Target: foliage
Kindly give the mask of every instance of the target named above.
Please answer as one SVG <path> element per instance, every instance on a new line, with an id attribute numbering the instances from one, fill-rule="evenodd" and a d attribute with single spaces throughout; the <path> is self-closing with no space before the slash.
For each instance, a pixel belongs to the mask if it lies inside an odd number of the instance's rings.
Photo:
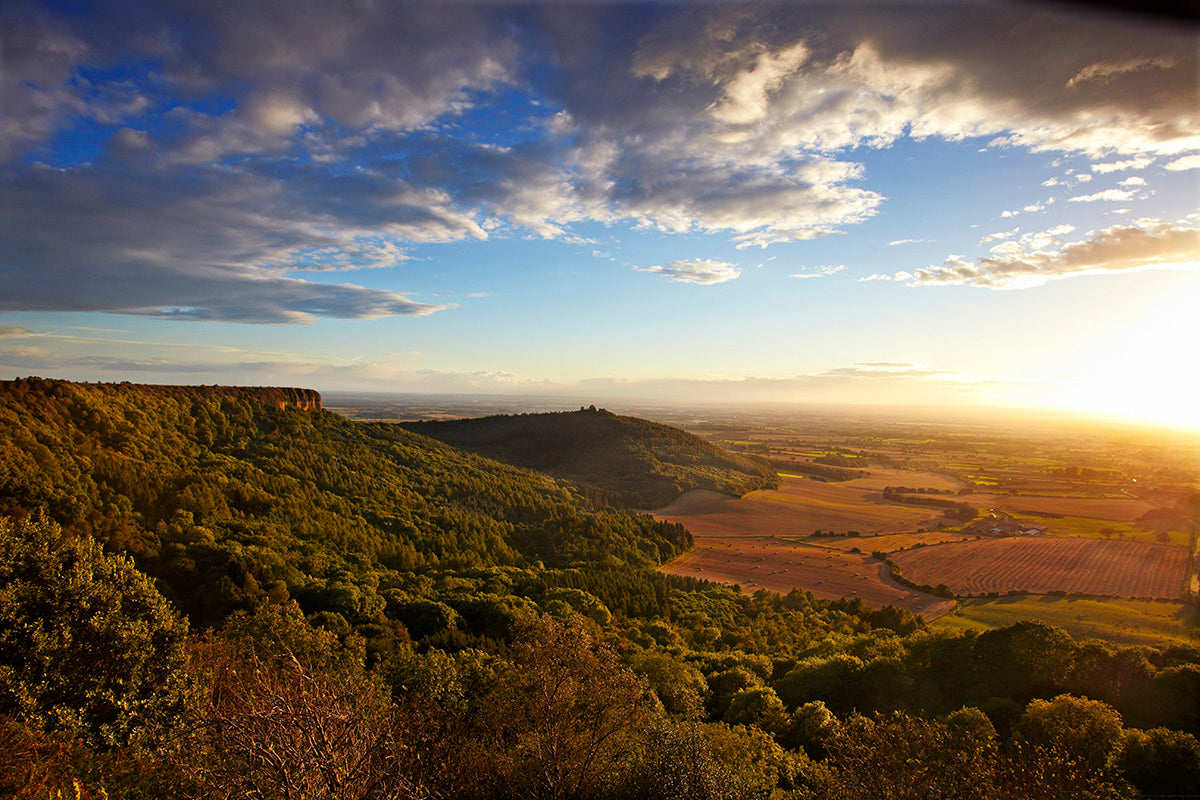
<path id="1" fill-rule="evenodd" d="M 304 630 L 303 620 L 294 609 L 281 612 L 261 611 L 249 625 L 233 625 L 225 637 L 210 637 L 198 647 L 200 667 L 208 677 L 208 697 L 181 755 L 189 772 L 202 782 L 204 797 L 259 797 L 303 800 L 420 797 L 419 787 L 396 768 L 396 755 L 402 748 L 402 724 L 378 681 L 371 678 L 354 659 L 335 655 L 332 638 Z M 247 629 L 267 629 L 267 635 L 247 636 Z"/>
<path id="2" fill-rule="evenodd" d="M 545 616 L 525 629 L 513 649 L 511 665 L 481 703 L 480 729 L 488 751 L 495 755 L 485 779 L 488 797 L 583 798 L 602 796 L 615 776 L 627 769 L 639 751 L 641 730 L 655 717 L 655 708 L 645 684 L 622 665 L 615 652 L 596 643 L 578 622 L 561 623 Z"/>
<path id="3" fill-rule="evenodd" d="M 61 731 L 82 737 L 95 747 L 111 747 L 142 741 L 152 727 L 181 714 L 193 690 L 184 648 L 188 627 L 128 558 L 104 554 L 94 541 L 64 534 L 56 524 L 38 515 L 16 523 L 0 518 L 0 712 L 13 715 L 46 731 Z"/>

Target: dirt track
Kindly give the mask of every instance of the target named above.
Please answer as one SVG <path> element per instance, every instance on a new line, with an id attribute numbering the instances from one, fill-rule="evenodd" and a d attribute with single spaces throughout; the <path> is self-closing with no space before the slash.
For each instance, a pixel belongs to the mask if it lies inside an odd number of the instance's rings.
<path id="1" fill-rule="evenodd" d="M 656 517 L 684 524 L 696 537 L 693 550 L 661 568 L 668 573 L 739 585 L 748 594 L 763 588 L 783 593 L 796 589 L 806 590 L 821 598 L 859 597 L 876 608 L 891 604 L 931 619 L 951 611 L 954 602 L 908 589 L 891 580 L 884 565 L 865 554 L 822 545 L 819 538 L 802 541 L 792 538 L 810 534 L 817 528 L 852 529 L 870 533 L 910 530 L 931 517 L 928 510 L 878 503 L 866 489 L 787 478 L 782 490 L 756 492 L 740 500 L 711 492 L 693 492 L 655 513 Z"/>

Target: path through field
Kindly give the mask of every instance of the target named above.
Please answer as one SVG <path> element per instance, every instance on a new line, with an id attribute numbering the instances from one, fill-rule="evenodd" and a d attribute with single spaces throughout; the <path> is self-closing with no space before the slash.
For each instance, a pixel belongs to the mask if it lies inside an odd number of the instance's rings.
<path id="1" fill-rule="evenodd" d="M 878 492 L 842 484 L 828 484 L 801 478 L 785 478 L 782 490 L 753 492 L 741 500 L 712 492 L 692 492 L 654 514 L 659 518 L 682 523 L 694 534 L 695 548 L 661 569 L 668 573 L 739 585 L 747 593 L 762 588 L 783 593 L 796 589 L 806 590 L 821 598 L 860 597 L 874 608 L 892 604 L 931 619 L 952 610 L 954 602 L 908 589 L 891 580 L 884 565 L 863 553 L 855 553 L 824 543 L 819 538 L 797 540 L 817 529 L 870 534 L 913 530 L 933 518 L 929 510 L 880 502 Z"/>

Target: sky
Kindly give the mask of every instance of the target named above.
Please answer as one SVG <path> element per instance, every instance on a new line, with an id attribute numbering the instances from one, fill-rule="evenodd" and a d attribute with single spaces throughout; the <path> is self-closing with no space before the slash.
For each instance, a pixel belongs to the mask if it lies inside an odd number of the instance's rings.
<path id="1" fill-rule="evenodd" d="M 831 403 L 1062 408 L 1200 428 L 1200 29 L 1193 21 L 1113 14 L 1085 4 L 1011 2 L 549 3 L 244 0 L 5 3 L 0 4 L 0 375 L 150 383 L 292 385 L 328 392 L 487 393 L 691 403 Z"/>

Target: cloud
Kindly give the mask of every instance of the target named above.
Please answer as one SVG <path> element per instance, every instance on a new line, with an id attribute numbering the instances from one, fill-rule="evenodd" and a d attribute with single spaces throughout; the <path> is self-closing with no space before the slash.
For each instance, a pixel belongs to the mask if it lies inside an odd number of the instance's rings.
<path id="1" fill-rule="evenodd" d="M 1027 205 L 1019 210 L 1006 210 L 1001 213 L 1001 218 L 1010 218 L 1018 215 L 1021 213 L 1034 213 L 1042 211 L 1048 206 L 1054 204 L 1054 198 L 1050 198 L 1044 201 Z"/>
<path id="2" fill-rule="evenodd" d="M 1196 49 L 1190 33 L 1031 4 L 939 4 L 914 11 L 906 4 L 557 4 L 425 3 L 317 4 L 298 14 L 283 0 L 221 0 L 187 5 L 131 0 L 66 13 L 22 1 L 0 7 L 3 115 L 0 119 L 0 205 L 13 221 L 0 235 L 7 307 L 45 310 L 90 308 L 191 318 L 282 321 L 343 314 L 426 313 L 435 307 L 345 284 L 296 281 L 281 272 L 410 267 L 410 244 L 528 234 L 584 244 L 581 225 L 623 223 L 664 232 L 722 234 L 742 248 L 825 237 L 872 218 L 886 202 L 855 152 L 910 140 L 985 138 L 993 145 L 1112 159 L 1095 165 L 1096 172 L 1136 168 L 1170 156 L 1182 165 L 1200 145 L 1200 119 L 1195 112 Z M 238 306 L 222 296 L 255 297 Z"/>
<path id="3" fill-rule="evenodd" d="M 1200 269 L 1200 230 L 1182 222 L 1173 224 L 1154 219 L 1144 219 L 1130 225 L 1116 225 L 1101 231 L 1090 232 L 1083 241 L 1061 244 L 1055 234 L 1041 234 L 1023 243 L 1016 243 L 997 254 L 969 262 L 958 256 L 949 257 L 942 265 L 916 270 L 911 279 L 912 285 L 968 285 L 998 289 L 1026 288 L 1043 284 L 1048 280 L 1091 274 L 1101 274 L 1150 269 L 1169 269 L 1192 270 Z"/>
<path id="4" fill-rule="evenodd" d="M 344 283 L 311 282 L 286 276 L 285 272 L 297 269 L 394 265 L 405 258 L 396 241 L 439 241 L 486 235 L 469 217 L 457 211 L 436 193 L 362 176 L 331 180 L 320 175 L 300 177 L 285 196 L 273 181 L 245 171 L 191 169 L 188 182 L 177 182 L 169 170 L 150 181 L 101 166 L 60 170 L 33 167 L 11 173 L 6 192 L 0 195 L 0 213 L 8 222 L 0 237 L 0 311 L 100 311 L 183 319 L 266 323 L 311 322 L 315 317 L 369 318 L 387 315 L 426 315 L 446 307 L 411 300 L 402 293 Z"/>
<path id="5" fill-rule="evenodd" d="M 1096 163 L 1091 165 L 1091 170 L 1095 172 L 1103 174 L 1134 169 L 1142 169 L 1148 166 L 1152 163 L 1152 159 L 1145 156 L 1140 156 L 1136 158 L 1112 162 L 1108 162 Z"/>
<path id="6" fill-rule="evenodd" d="M 789 276 L 793 278 L 804 279 L 826 277 L 841 272 L 847 268 L 843 265 L 825 265 L 816 268 L 814 272 L 796 273 Z"/>
<path id="7" fill-rule="evenodd" d="M 924 243 L 929 242 L 932 240 L 926 239 L 909 238 L 911 239 L 905 239 L 895 240 L 888 242 L 888 246 L 897 246 L 915 243 Z"/>
<path id="8" fill-rule="evenodd" d="M 980 239 L 979 244 L 982 245 L 987 244 L 991 242 L 1009 238 L 1015 235 L 1019 232 L 1020 228 L 1018 227 L 1009 231 L 992 233 L 984 236 Z"/>
<path id="9" fill-rule="evenodd" d="M 1169 60 L 1160 58 L 1136 58 L 1121 62 L 1111 62 L 1090 64 L 1069 80 L 1066 86 L 1070 88 L 1085 82 L 1107 83 L 1117 76 L 1142 70 L 1162 70 L 1169 69 L 1172 65 Z"/>
<path id="10" fill-rule="evenodd" d="M 1087 195 L 1077 196 L 1069 198 L 1069 202 L 1094 202 L 1098 201 L 1115 202 L 1120 202 L 1128 200 L 1136 196 L 1136 191 L 1132 190 L 1110 189 Z"/>
<path id="11" fill-rule="evenodd" d="M 910 280 L 913 276 L 909 273 L 905 271 L 901 271 L 891 275 L 878 273 L 858 278 L 858 282 L 886 281 L 903 281 Z"/>
<path id="12" fill-rule="evenodd" d="M 1147 182 L 1144 178 L 1137 176 L 1131 176 L 1120 181 L 1119 186 L 1146 186 Z"/>
<path id="13" fill-rule="evenodd" d="M 1164 167 L 1169 170 L 1176 171 L 1182 171 L 1196 169 L 1200 169 L 1200 155 L 1187 155 L 1179 158 L 1165 164 Z"/>
<path id="14" fill-rule="evenodd" d="M 633 267 L 633 270 L 660 274 L 675 281 L 700 285 L 709 285 L 733 280 L 740 276 L 740 269 L 729 263 L 706 259 L 688 261 L 684 260 L 674 261 L 665 266 Z"/>

